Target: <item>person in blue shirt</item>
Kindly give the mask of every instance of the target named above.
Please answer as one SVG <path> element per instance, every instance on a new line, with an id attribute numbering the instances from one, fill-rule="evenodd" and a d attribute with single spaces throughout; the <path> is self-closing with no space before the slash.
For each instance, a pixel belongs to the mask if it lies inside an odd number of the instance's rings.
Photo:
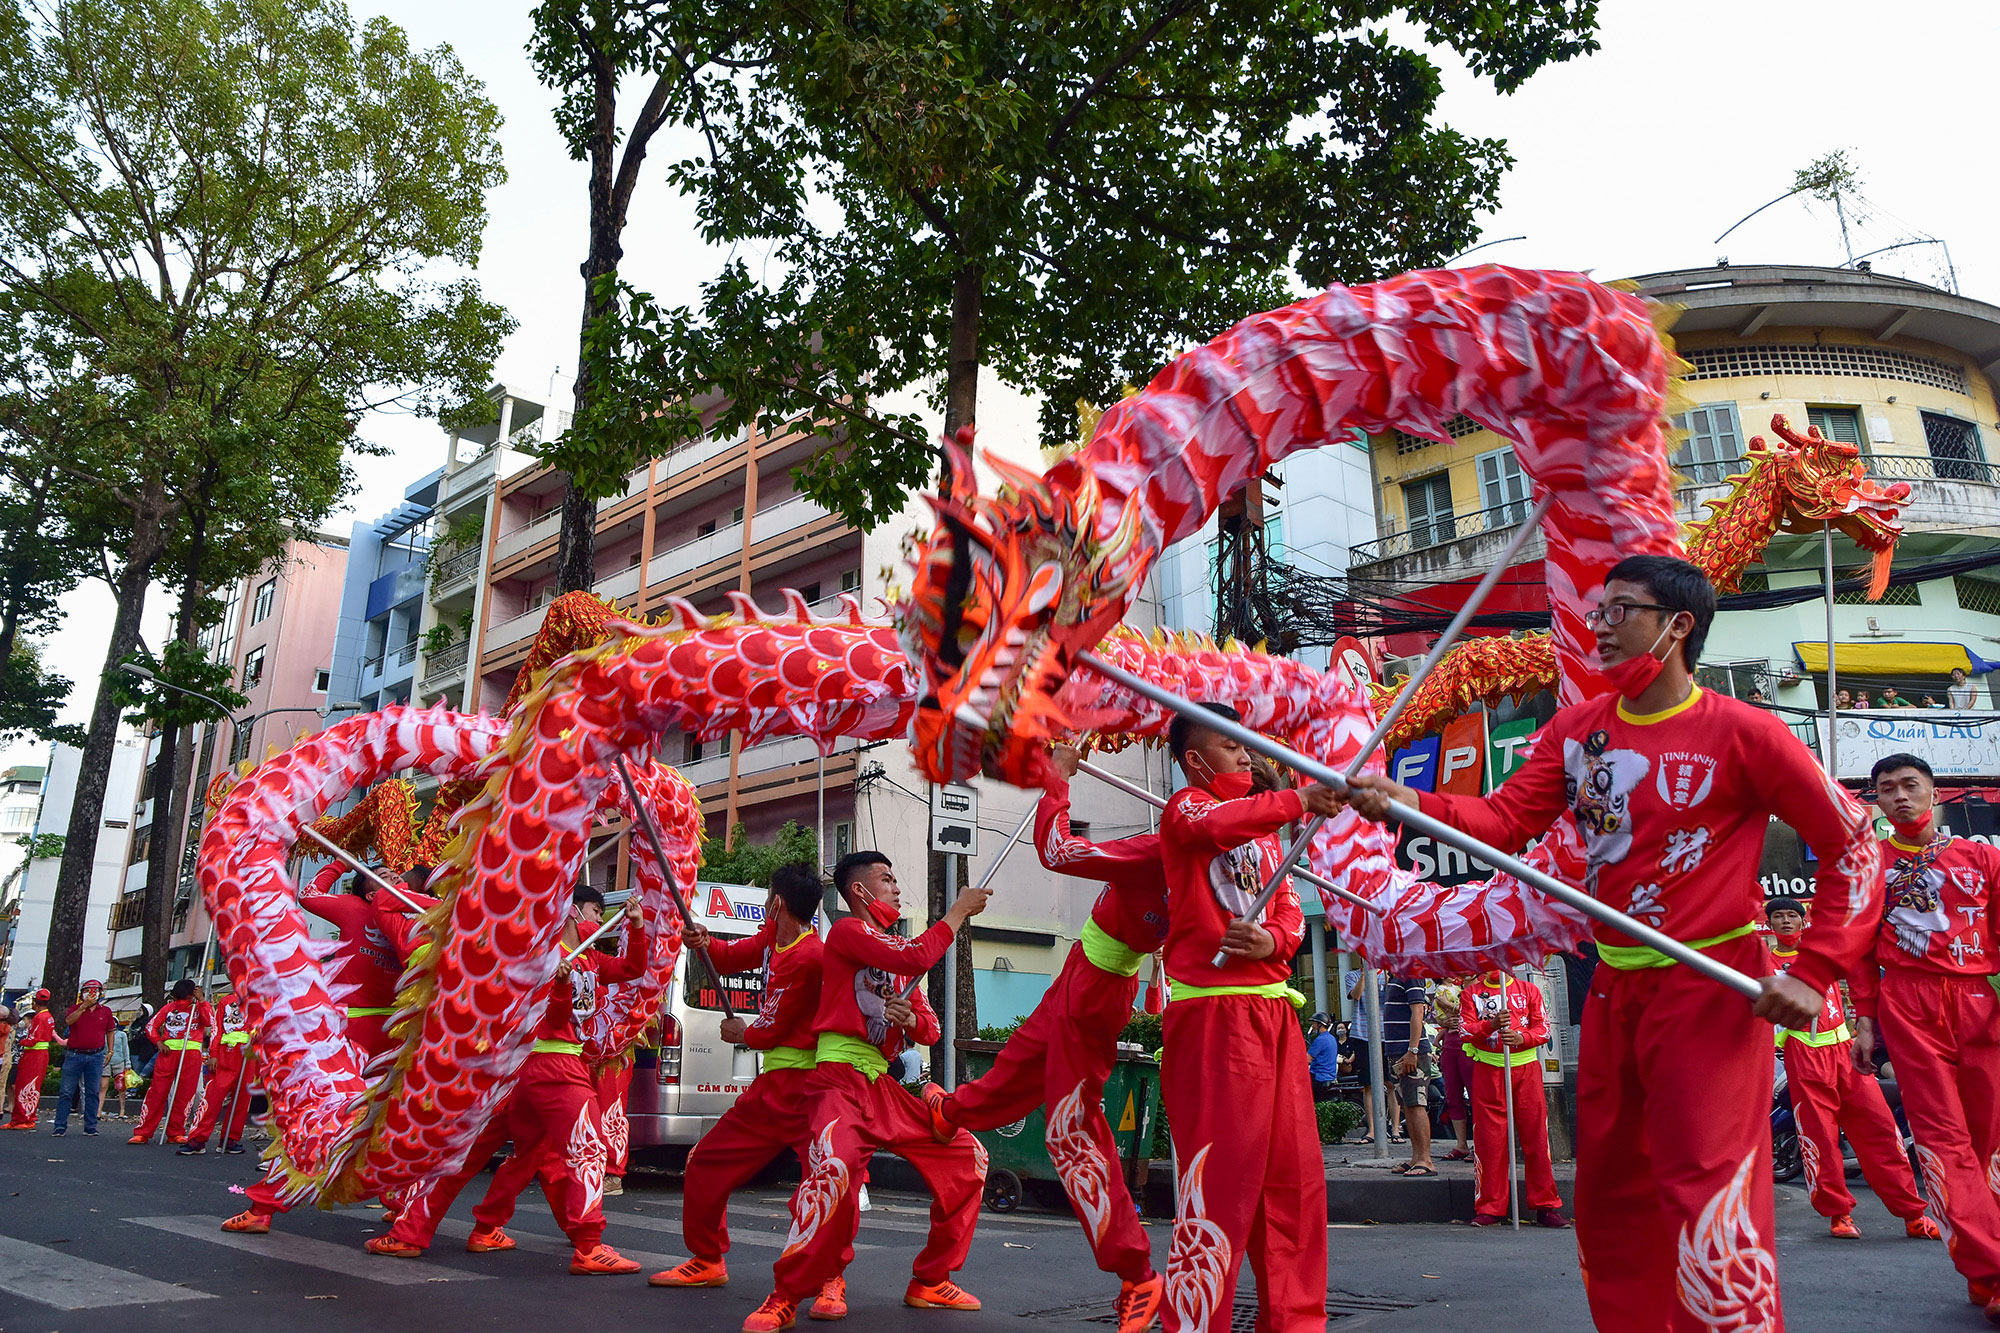
<path id="1" fill-rule="evenodd" d="M 1339 1043 L 1332 1033 L 1333 1019 L 1325 1011 L 1313 1014 L 1309 1024 L 1308 1055 L 1315 1103 L 1333 1100 L 1336 1096 L 1340 1056 Z"/>

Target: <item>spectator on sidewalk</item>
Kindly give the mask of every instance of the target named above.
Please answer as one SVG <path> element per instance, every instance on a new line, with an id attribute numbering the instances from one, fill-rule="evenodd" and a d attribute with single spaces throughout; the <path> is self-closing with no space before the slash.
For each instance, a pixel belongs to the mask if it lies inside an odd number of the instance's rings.
<path id="1" fill-rule="evenodd" d="M 148 1030 L 155 1011 L 154 1006 L 142 1002 L 137 1013 L 126 1026 L 131 1065 L 141 1079 L 150 1078 L 158 1049 Z"/>
<path id="2" fill-rule="evenodd" d="M 73 1097 L 81 1092 L 83 1103 L 84 1135 L 95 1136 L 98 1132 L 102 1074 L 107 1045 L 118 1024 L 115 1015 L 101 1001 L 102 983 L 92 978 L 83 984 L 79 1000 L 66 1014 L 67 1040 L 53 1130 L 55 1136 L 65 1135 Z"/>
<path id="3" fill-rule="evenodd" d="M 108 1047 L 104 1078 L 100 1093 L 100 1104 L 108 1110 L 111 1094 L 115 1089 L 120 1107 L 115 1115 L 121 1120 L 127 1119 L 126 1096 L 130 1082 L 137 1080 L 132 1068 L 129 1034 L 125 1024 L 121 1023 L 114 1027 Z"/>
<path id="4" fill-rule="evenodd" d="M 1348 1071 L 1356 1078 L 1360 1087 L 1366 1133 L 1361 1144 L 1373 1144 L 1379 1131 L 1372 1092 L 1376 1076 L 1368 1039 L 1367 1006 L 1360 987 L 1365 972 L 1357 971 L 1350 974 L 1345 992 L 1352 1003 L 1354 1016 L 1347 1026 L 1347 1034 L 1341 1041 L 1341 1052 L 1349 1061 Z"/>
<path id="5" fill-rule="evenodd" d="M 1443 1156 L 1449 1161 L 1465 1161 L 1473 1155 L 1468 1136 L 1474 1060 L 1465 1050 L 1460 1011 L 1462 982 L 1448 982 L 1439 986 L 1433 997 L 1440 1030 L 1439 1058 L 1445 1103 L 1444 1114 L 1453 1127 L 1456 1145 Z"/>
<path id="6" fill-rule="evenodd" d="M 1328 1013 L 1314 1013 L 1309 1023 L 1307 1049 L 1315 1103 L 1333 1100 L 1337 1097 L 1340 1060 L 1339 1042 L 1332 1034 L 1333 1020 Z"/>
<path id="7" fill-rule="evenodd" d="M 1384 1056 L 1392 1062 L 1389 1071 L 1390 1086 L 1402 1111 L 1411 1151 L 1410 1161 L 1398 1171 L 1408 1177 L 1437 1175 L 1430 1151 L 1431 1126 L 1428 1108 L 1428 1085 L 1432 1074 L 1433 1052 L 1424 1030 L 1431 998 L 1426 983 L 1420 979 L 1391 978 L 1383 983 L 1381 1005 Z"/>

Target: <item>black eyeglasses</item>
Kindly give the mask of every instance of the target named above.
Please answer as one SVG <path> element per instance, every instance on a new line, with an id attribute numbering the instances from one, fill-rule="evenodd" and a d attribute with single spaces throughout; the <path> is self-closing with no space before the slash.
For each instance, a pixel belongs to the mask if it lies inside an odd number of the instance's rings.
<path id="1" fill-rule="evenodd" d="M 1587 612 L 1584 618 L 1587 625 L 1594 628 L 1601 623 L 1615 627 L 1621 625 L 1630 610 L 1647 609 L 1672 613 L 1678 609 L 1658 604 L 1614 602 L 1610 605 Z"/>

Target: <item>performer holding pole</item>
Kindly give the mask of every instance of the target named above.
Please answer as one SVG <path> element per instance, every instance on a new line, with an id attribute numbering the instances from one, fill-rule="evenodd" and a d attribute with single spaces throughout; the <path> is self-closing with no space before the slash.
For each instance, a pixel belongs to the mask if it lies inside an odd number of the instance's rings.
<path id="1" fill-rule="evenodd" d="M 1529 1208 L 1535 1210 L 1537 1226 L 1566 1228 L 1548 1144 L 1546 1105 L 1541 1089 L 1539 1048 L 1548 1038 L 1545 1009 L 1539 987 L 1514 980 L 1506 970 L 1495 968 L 1465 986 L 1461 992 L 1460 1019 L 1467 1051 L 1473 1062 L 1474 1143 L 1477 1172 L 1473 1225 L 1484 1227 L 1500 1223 L 1500 1177 L 1504 1166 L 1511 1217 L 1519 1225 L 1519 1186 L 1514 1165 L 1517 1142 L 1525 1159 Z M 1496 1121 L 1504 1106 L 1504 1132 Z"/>
<path id="2" fill-rule="evenodd" d="M 150 1023 L 147 1031 L 160 1048 L 142 1111 L 142 1119 L 127 1143 L 144 1144 L 159 1130 L 169 1144 L 184 1143 L 187 1131 L 186 1116 L 199 1080 L 206 1037 L 213 1029 L 213 1014 L 206 1002 L 199 998 L 195 980 L 185 976 L 175 983 L 170 1002 L 163 1006 Z"/>
<path id="3" fill-rule="evenodd" d="M 250 1104 L 239 1095 L 248 1081 L 250 1040 L 244 1008 L 233 995 L 224 1004 L 220 1015 L 218 1039 L 205 1060 L 208 1073 L 201 1116 L 178 1155 L 200 1155 L 206 1152 L 207 1139 L 221 1121 L 224 1149 L 227 1154 L 242 1154 L 245 1150 L 240 1140 Z"/>
<path id="4" fill-rule="evenodd" d="M 1636 556 L 1613 567 L 1590 619 L 1611 693 L 1562 709 L 1543 729 L 1528 762 L 1488 798 L 1420 795 L 1375 774 L 1354 778 L 1351 802 L 1364 817 L 1418 818 L 1504 848 L 1520 847 L 1570 812 L 1582 834 L 1590 895 L 1558 894 L 1604 920 L 1606 898 L 1634 926 L 1598 930 L 1600 960 L 1586 1012 L 1578 1103 L 1576 1225 L 1588 1299 L 1601 1329 L 1710 1330 L 1721 1311 L 1740 1326 L 1782 1327 L 1775 1260 L 1768 1113 L 1773 1068 L 1766 1022 L 1803 1027 L 1820 1010 L 1824 991 L 1869 946 L 1865 924 L 1879 901 L 1879 850 L 1863 810 L 1828 780 L 1798 740 L 1769 713 L 1696 687 L 1692 674 L 1714 613 L 1715 591 L 1697 567 L 1669 556 Z M 1748 1007 L 1675 962 L 1702 964 L 1704 973 L 1738 987 L 1768 966 L 1752 926 L 1762 898 L 1756 871 L 1772 816 L 1797 828 L 1818 857 L 1817 914 L 1791 973 L 1748 984 L 1756 1003 Z"/>
<path id="5" fill-rule="evenodd" d="M 33 1015 L 18 1040 L 14 1080 L 13 1112 L 5 1128 L 9 1130 L 32 1130 L 36 1127 L 41 1088 L 50 1060 L 50 1050 L 64 1044 L 64 1038 L 56 1032 L 51 1006 L 51 993 L 46 989 L 38 989 L 33 996 Z"/>

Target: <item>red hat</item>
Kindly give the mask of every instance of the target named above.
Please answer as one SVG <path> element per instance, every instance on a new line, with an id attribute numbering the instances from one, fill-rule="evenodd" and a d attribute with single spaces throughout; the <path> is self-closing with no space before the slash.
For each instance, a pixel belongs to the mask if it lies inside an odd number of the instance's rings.
<path id="1" fill-rule="evenodd" d="M 34 1000 L 42 1002 L 49 1002 L 52 998 L 51 992 L 48 989 L 44 988 L 36 991 L 34 995 Z"/>
<path id="2" fill-rule="evenodd" d="M 81 990 L 103 990 L 103 982 L 97 979 L 88 979 L 82 983 Z"/>

